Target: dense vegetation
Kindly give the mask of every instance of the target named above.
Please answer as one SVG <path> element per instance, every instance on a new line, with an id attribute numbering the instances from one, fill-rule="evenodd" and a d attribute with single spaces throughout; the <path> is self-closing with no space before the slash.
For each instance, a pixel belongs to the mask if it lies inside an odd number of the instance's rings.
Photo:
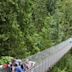
<path id="1" fill-rule="evenodd" d="M 8 64 L 12 61 L 13 57 L 7 56 L 2 56 L 0 59 L 0 65 L 7 64 Z"/>
<path id="2" fill-rule="evenodd" d="M 51 72 L 72 72 L 72 52 L 71 52 L 66 55 L 65 56 L 65 57 L 61 59 L 61 60 L 58 64 L 54 66 Z"/>
<path id="3" fill-rule="evenodd" d="M 7 56 L 5 55 L 16 57 L 22 58 L 26 57 L 35 53 L 43 50 L 62 41 L 67 39 L 67 38 L 71 37 L 72 33 L 72 0 L 0 0 L 0 56 Z"/>

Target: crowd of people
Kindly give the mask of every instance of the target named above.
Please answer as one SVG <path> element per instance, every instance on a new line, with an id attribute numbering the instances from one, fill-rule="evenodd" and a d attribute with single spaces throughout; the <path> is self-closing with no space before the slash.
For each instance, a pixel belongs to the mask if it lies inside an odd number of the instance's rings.
<path id="1" fill-rule="evenodd" d="M 5 64 L 4 66 L 5 72 L 33 72 L 32 68 L 35 66 L 35 62 L 31 61 L 30 61 L 27 59 L 24 63 L 19 59 L 12 59 L 11 63 L 9 64 Z"/>

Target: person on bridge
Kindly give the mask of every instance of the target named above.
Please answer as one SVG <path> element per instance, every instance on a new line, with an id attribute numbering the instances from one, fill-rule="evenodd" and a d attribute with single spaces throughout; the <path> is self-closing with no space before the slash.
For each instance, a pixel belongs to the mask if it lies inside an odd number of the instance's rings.
<path id="1" fill-rule="evenodd" d="M 33 72 L 33 67 L 34 67 L 36 63 L 33 61 L 31 61 L 28 59 L 27 58 L 24 64 L 24 66 L 26 70 L 26 72 Z"/>
<path id="2" fill-rule="evenodd" d="M 26 69 L 22 68 L 22 65 L 21 60 L 13 59 L 9 67 L 10 68 L 10 72 L 25 72 L 25 70 Z"/>

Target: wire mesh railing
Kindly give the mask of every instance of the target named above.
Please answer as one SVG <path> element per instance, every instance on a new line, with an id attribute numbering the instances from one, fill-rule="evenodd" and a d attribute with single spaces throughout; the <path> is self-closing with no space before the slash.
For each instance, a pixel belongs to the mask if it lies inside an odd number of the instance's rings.
<path id="1" fill-rule="evenodd" d="M 41 52 L 27 58 L 29 59 L 36 62 L 36 65 L 34 69 L 33 67 L 34 72 L 46 72 L 44 71 L 48 70 L 49 67 L 53 67 L 51 66 L 53 65 L 57 62 L 58 62 L 61 57 L 62 57 L 71 49 L 72 45 L 72 38 L 71 38 L 67 40 L 62 42 L 63 43 L 61 43 L 57 45 L 47 49 Z"/>
<path id="2" fill-rule="evenodd" d="M 43 51 L 29 57 L 26 58 L 29 59 L 38 63 L 39 62 L 40 62 L 49 56 L 52 55 L 57 52 L 61 50 L 65 47 L 69 45 L 70 45 L 71 38 L 67 40 L 62 42 L 63 43 L 61 43 L 57 45 L 47 49 Z"/>
<path id="3" fill-rule="evenodd" d="M 47 49 L 43 51 L 31 56 L 26 58 L 27 59 L 31 60 L 32 61 L 36 62 L 36 64 L 34 68 L 33 67 L 31 71 L 27 71 L 29 72 L 33 71 L 34 72 L 44 72 L 48 70 L 49 70 L 50 66 L 51 67 L 57 62 L 70 50 L 72 46 L 72 38 L 71 38 L 67 40 L 62 42 L 61 43 L 57 45 Z M 0 72 L 5 72 L 4 69 L 0 69 Z M 26 59 L 22 59 L 23 63 L 25 60 Z"/>

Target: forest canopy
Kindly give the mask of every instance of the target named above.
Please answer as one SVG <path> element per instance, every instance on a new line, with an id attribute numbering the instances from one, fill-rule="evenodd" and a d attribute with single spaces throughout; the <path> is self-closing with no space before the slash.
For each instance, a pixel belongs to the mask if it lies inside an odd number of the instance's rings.
<path id="1" fill-rule="evenodd" d="M 63 41 L 71 37 L 72 35 L 72 0 L 0 0 L 0 56 L 11 56 L 16 57 L 23 58 L 36 53 L 52 46 L 61 42 L 62 41 Z"/>

